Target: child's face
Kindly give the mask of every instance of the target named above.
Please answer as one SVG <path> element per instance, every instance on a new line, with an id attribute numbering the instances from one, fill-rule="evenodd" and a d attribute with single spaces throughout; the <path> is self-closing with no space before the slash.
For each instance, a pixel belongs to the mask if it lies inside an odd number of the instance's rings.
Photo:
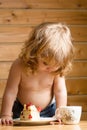
<path id="1" fill-rule="evenodd" d="M 59 67 L 57 66 L 52 66 L 48 64 L 46 64 L 48 63 L 42 60 L 39 60 L 38 63 L 39 63 L 38 70 L 48 72 L 53 72 L 57 70 L 58 70 Z"/>

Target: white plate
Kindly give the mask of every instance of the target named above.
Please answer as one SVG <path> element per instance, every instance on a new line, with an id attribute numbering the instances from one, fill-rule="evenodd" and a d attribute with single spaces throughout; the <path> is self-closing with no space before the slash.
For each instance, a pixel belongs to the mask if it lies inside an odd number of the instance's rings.
<path id="1" fill-rule="evenodd" d="M 40 120 L 35 121 L 31 121 L 27 120 L 29 121 L 25 121 L 18 119 L 14 119 L 13 123 L 14 121 L 14 125 L 45 125 L 50 124 L 51 121 L 56 121 L 56 120 L 53 116 L 52 118 L 48 117 L 47 118 L 43 117 L 45 118 L 40 118 Z"/>

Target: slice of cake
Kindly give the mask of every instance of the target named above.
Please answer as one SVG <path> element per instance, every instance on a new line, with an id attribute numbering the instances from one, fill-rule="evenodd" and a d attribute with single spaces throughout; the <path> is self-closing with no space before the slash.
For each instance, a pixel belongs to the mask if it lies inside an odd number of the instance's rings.
<path id="1" fill-rule="evenodd" d="M 22 111 L 20 116 L 20 120 L 32 120 L 33 121 L 40 120 L 40 111 L 41 111 L 40 107 L 36 107 L 36 106 L 29 103 L 30 104 L 24 104 L 24 106 L 23 111 Z"/>

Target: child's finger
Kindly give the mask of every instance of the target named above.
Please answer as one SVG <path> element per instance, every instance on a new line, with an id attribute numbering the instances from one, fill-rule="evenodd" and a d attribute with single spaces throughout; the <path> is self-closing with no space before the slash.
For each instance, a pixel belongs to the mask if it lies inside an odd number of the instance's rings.
<path id="1" fill-rule="evenodd" d="M 54 121 L 49 123 L 52 125 L 58 125 L 62 124 L 62 123 L 58 121 Z"/>
<path id="2" fill-rule="evenodd" d="M 1 119 L 1 123 L 2 125 L 6 125 L 5 119 Z"/>

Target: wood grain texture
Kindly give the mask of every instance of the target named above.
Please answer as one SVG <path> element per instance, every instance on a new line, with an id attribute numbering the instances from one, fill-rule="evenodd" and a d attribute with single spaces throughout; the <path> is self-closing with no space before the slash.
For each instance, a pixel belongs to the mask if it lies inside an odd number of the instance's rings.
<path id="1" fill-rule="evenodd" d="M 68 94 L 69 95 L 74 95 L 72 96 L 77 95 L 87 95 L 87 78 L 83 78 L 85 77 L 81 78 L 83 77 L 77 78 L 79 77 L 75 78 L 70 78 L 66 79 L 66 83 Z"/>
<path id="2" fill-rule="evenodd" d="M 14 0 L 16 1 L 12 0 L 0 0 L 0 8 L 15 8 L 30 9 L 34 8 L 39 9 L 68 9 L 66 8 L 71 9 L 87 9 L 87 2 L 86 0 L 82 1 L 84 0 L 58 0 L 60 1 L 56 0 Z"/>
<path id="3" fill-rule="evenodd" d="M 82 112 L 81 119 L 82 120 L 87 120 L 87 112 Z"/>
<path id="4" fill-rule="evenodd" d="M 87 102 L 86 104 L 87 100 L 87 95 L 76 95 L 72 96 L 68 96 L 68 105 L 71 106 L 82 106 L 82 108 L 83 112 L 87 112 Z"/>
<path id="5" fill-rule="evenodd" d="M 12 62 L 1 62 L 0 65 L 0 79 L 7 79 L 8 77 L 9 72 Z"/>
<path id="6" fill-rule="evenodd" d="M 73 46 L 75 46 L 75 59 L 86 60 L 87 58 L 87 43 L 77 43 Z"/>
<path id="7" fill-rule="evenodd" d="M 71 72 L 67 75 L 70 76 L 76 77 L 77 75 L 77 77 L 81 76 L 86 77 L 87 75 L 87 61 L 83 61 L 85 60 L 81 61 L 74 61 L 73 64 Z"/>
<path id="8" fill-rule="evenodd" d="M 37 25 L 43 22 L 49 22 L 47 21 L 56 22 L 61 22 L 67 24 L 77 25 L 75 24 L 79 25 L 86 25 L 87 23 L 87 11 L 77 10 L 54 10 L 44 9 L 46 10 L 42 9 L 43 10 L 37 9 L 39 10 L 33 9 L 26 9 L 28 10 L 24 9 L 25 10 L 21 9 L 2 9 L 0 12 L 0 24 L 14 25 L 14 24 L 18 25 L 16 24 L 21 24 L 21 25 L 25 24 L 28 25 L 26 24 L 33 25 Z"/>
<path id="9" fill-rule="evenodd" d="M 2 98 L 4 93 L 5 88 L 6 86 L 7 80 L 0 80 L 0 98 Z"/>
<path id="10" fill-rule="evenodd" d="M 29 26 L 25 26 L 27 25 L 23 26 L 0 26 L 0 41 L 1 43 L 6 42 L 4 43 L 12 42 L 10 43 L 15 42 L 15 43 L 18 42 L 25 42 L 23 41 L 27 40 L 29 33 L 32 31 L 33 27 Z"/>
<path id="11" fill-rule="evenodd" d="M 4 43 L 6 44 L 0 44 L 0 61 L 14 61 L 18 56 L 21 51 L 21 50 L 23 43 L 17 44 L 13 43 L 15 44 L 10 44 Z"/>

